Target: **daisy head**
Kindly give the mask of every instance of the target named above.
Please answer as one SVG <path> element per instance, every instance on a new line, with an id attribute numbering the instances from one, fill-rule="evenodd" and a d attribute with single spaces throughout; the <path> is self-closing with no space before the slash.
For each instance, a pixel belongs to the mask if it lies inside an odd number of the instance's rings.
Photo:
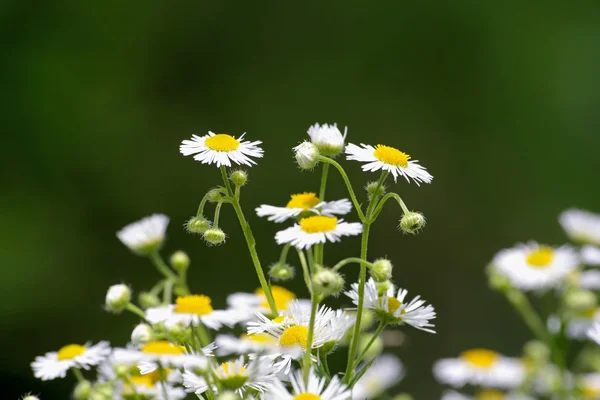
<path id="1" fill-rule="evenodd" d="M 594 244 L 600 246 L 600 215 L 586 211 L 572 208 L 561 213 L 559 217 L 559 222 L 569 237 L 574 241 L 580 243 Z"/>
<path id="2" fill-rule="evenodd" d="M 208 135 L 202 136 L 193 135 L 191 140 L 183 140 L 179 150 L 184 156 L 193 155 L 195 160 L 205 164 L 214 164 L 218 167 L 224 166 L 231 167 L 233 162 L 234 164 L 250 166 L 257 163 L 251 158 L 262 158 L 263 150 L 258 146 L 263 142 L 259 141 L 249 142 L 243 140 L 245 134 L 243 134 L 237 139 L 233 136 L 226 134 L 216 134 L 209 131 Z"/>
<path id="3" fill-rule="evenodd" d="M 496 271 L 507 278 L 515 288 L 527 291 L 546 289 L 559 286 L 579 264 L 579 258 L 575 250 L 568 246 L 564 246 L 557 248 L 541 245 L 535 242 L 525 243 L 512 248 L 503 250 L 496 254 L 492 262 Z"/>
<path id="4" fill-rule="evenodd" d="M 143 375 L 135 374 L 129 377 L 126 383 L 119 384 L 115 389 L 116 398 L 133 399 L 137 398 L 159 400 L 168 400 L 170 399 L 177 400 L 185 398 L 187 394 L 183 389 L 173 386 L 173 376 L 177 374 L 179 380 L 181 376 L 178 371 L 172 372 L 167 371 L 168 375 L 166 381 L 161 380 L 161 373 L 157 370 L 155 372 Z"/>
<path id="5" fill-rule="evenodd" d="M 424 167 L 419 164 L 417 160 L 412 160 L 409 155 L 393 147 L 382 145 L 373 146 L 361 144 L 361 147 L 353 144 L 348 144 L 345 150 L 348 160 L 354 160 L 365 163 L 362 167 L 363 171 L 374 171 L 383 170 L 392 174 L 396 183 L 398 176 L 404 177 L 409 183 L 411 178 L 418 186 L 421 183 L 430 183 L 433 178 Z"/>
<path id="6" fill-rule="evenodd" d="M 270 314 L 270 307 L 263 289 L 261 288 L 257 288 L 254 293 L 248 293 L 240 292 L 231 294 L 227 298 L 227 303 L 232 309 L 239 310 L 241 314 L 245 314 L 248 317 L 245 319 L 251 319 L 257 311 L 266 314 Z M 284 312 L 288 310 L 291 301 L 296 300 L 296 294 L 283 287 L 276 285 L 271 285 L 271 291 L 276 307 L 280 311 Z"/>
<path id="7" fill-rule="evenodd" d="M 329 202 L 321 201 L 315 193 L 309 192 L 303 192 L 305 193 L 293 194 L 285 207 L 266 205 L 262 205 L 255 210 L 259 217 L 268 217 L 268 220 L 280 223 L 292 218 L 305 217 L 313 215 L 323 215 L 328 216 L 339 215 L 343 215 L 347 213 L 352 209 L 352 205 L 349 200 L 343 199 Z"/>
<path id="8" fill-rule="evenodd" d="M 519 386 L 525 378 L 526 372 L 525 366 L 521 360 L 513 358 L 505 357 L 494 351 L 486 349 L 472 349 L 464 352 L 457 358 L 451 358 L 439 360 L 434 364 L 433 371 L 436 378 L 439 382 L 458 388 L 468 384 L 489 388 L 510 389 Z"/>
<path id="9" fill-rule="evenodd" d="M 166 231 L 170 218 L 162 214 L 154 214 L 126 226 L 117 232 L 117 236 L 121 242 L 134 252 L 142 255 L 150 253 L 160 248 L 164 240 Z"/>
<path id="10" fill-rule="evenodd" d="M 355 236 L 362 233 L 362 223 L 350 223 L 339 220 L 335 217 L 318 215 L 302 219 L 292 227 L 286 229 L 278 232 L 275 237 L 277 244 L 284 244 L 289 243 L 294 247 L 302 249 L 307 249 L 318 243 L 333 242 L 338 242 L 344 236 Z"/>
<path id="11" fill-rule="evenodd" d="M 328 385 L 325 377 L 321 378 L 311 369 L 309 373 L 308 383 L 304 382 L 302 370 L 299 370 L 290 375 L 292 389 L 290 392 L 281 381 L 277 380 L 265 395 L 265 399 L 270 400 L 348 400 L 352 398 L 352 394 L 349 388 L 341 383 L 340 379 L 336 376 L 332 378 Z"/>
<path id="12" fill-rule="evenodd" d="M 407 295 L 407 290 L 403 289 L 397 289 L 392 285 L 383 295 L 379 295 L 376 284 L 373 278 L 369 278 L 365 286 L 364 307 L 373 310 L 377 317 L 381 320 L 391 324 L 400 324 L 404 323 L 426 332 L 435 333 L 431 328 L 435 327 L 430 321 L 436 317 L 434 307 L 430 305 L 425 305 L 425 301 L 418 296 L 414 298 L 409 302 L 404 302 Z M 359 299 L 358 288 L 358 282 L 351 285 L 351 290 L 345 294 L 351 298 L 354 304 L 358 305 Z"/>
<path id="13" fill-rule="evenodd" d="M 184 326 L 197 326 L 201 323 L 206 326 L 212 329 L 218 329 L 223 325 L 231 327 L 243 319 L 242 315 L 234 310 L 214 310 L 212 306 L 210 297 L 203 295 L 189 295 L 177 297 L 176 304 L 158 307 L 151 307 L 146 310 L 146 320 L 152 324 L 164 323 L 167 329 L 177 324 Z"/>
<path id="14" fill-rule="evenodd" d="M 266 334 L 258 333 L 252 335 L 244 334 L 239 337 L 236 337 L 230 334 L 218 335 L 215 340 L 216 346 L 216 353 L 220 356 L 227 356 L 233 354 L 243 355 L 256 354 L 270 354 L 279 351 L 278 343 L 275 338 Z"/>
<path id="15" fill-rule="evenodd" d="M 113 353 L 113 359 L 114 363 L 138 366 L 139 370 L 143 375 L 152 373 L 161 367 L 164 368 L 194 368 L 205 369 L 208 364 L 207 356 L 211 356 L 215 346 L 212 344 L 203 348 L 200 353 L 188 353 L 185 347 L 165 340 L 150 341 L 144 345 L 140 349 L 128 348 L 123 348 L 115 349 Z"/>
<path id="16" fill-rule="evenodd" d="M 98 365 L 110 355 L 111 349 L 107 342 L 102 341 L 95 345 L 85 344 L 86 345 L 70 344 L 63 347 L 56 352 L 49 352 L 42 356 L 36 357 L 35 361 L 31 364 L 35 377 L 44 380 L 52 380 L 58 378 L 64 378 L 69 368 L 88 369 L 92 366 Z"/>
<path id="17" fill-rule="evenodd" d="M 389 354 L 384 354 L 375 360 L 374 362 L 364 375 L 357 381 L 352 391 L 352 398 L 357 400 L 364 399 L 371 399 L 376 398 L 392 387 L 399 383 L 403 378 L 405 374 L 404 367 L 398 358 Z"/>
<path id="18" fill-rule="evenodd" d="M 328 157 L 334 157 L 341 153 L 344 147 L 344 144 L 347 133 L 347 128 L 345 128 L 343 136 L 335 123 L 331 125 L 326 124 L 320 125 L 317 123 L 310 127 L 307 132 L 313 144 L 316 145 L 321 155 Z"/>

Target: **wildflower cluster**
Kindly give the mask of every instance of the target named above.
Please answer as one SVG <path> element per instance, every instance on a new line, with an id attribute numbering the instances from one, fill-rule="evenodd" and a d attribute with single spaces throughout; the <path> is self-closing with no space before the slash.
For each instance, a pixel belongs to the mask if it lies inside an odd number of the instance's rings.
<path id="1" fill-rule="evenodd" d="M 426 169 L 404 152 L 388 145 L 346 144 L 347 130 L 342 134 L 336 125 L 316 124 L 308 129 L 308 139 L 293 148 L 298 166 L 304 170 L 321 167 L 321 178 L 318 192 L 301 188 L 282 203 L 255 207 L 256 215 L 285 226 L 274 234 L 274 242 L 281 247 L 281 256 L 265 270 L 256 248 L 256 241 L 240 201 L 242 189 L 248 184 L 248 172 L 236 168 L 254 166 L 263 155 L 262 142 L 212 132 L 181 142 L 180 153 L 219 171 L 221 181 L 204 195 L 195 214 L 184 224 L 187 232 L 201 236 L 208 246 L 224 245 L 228 237 L 220 223 L 220 212 L 232 208 L 238 219 L 249 253 L 248 264 L 234 268 L 253 268 L 258 278 L 258 289 L 230 294 L 224 306 L 215 305 L 209 296 L 210 288 L 188 281 L 187 272 L 192 266 L 190 258 L 184 251 L 175 251 L 166 262 L 161 254 L 169 222 L 167 215 L 155 214 L 133 223 L 117 232 L 117 238 L 135 254 L 147 258 L 155 267 L 161 277 L 154 287 L 134 294 L 128 285 L 118 283 L 107 290 L 104 309 L 112 313 L 131 312 L 140 321 L 120 347 L 112 347 L 106 342 L 63 345 L 59 350 L 36 358 L 32 365 L 35 376 L 43 380 L 65 378 L 69 370 L 77 380 L 72 396 L 77 400 L 135 399 L 174 400 L 192 396 L 203 399 L 274 399 L 312 400 L 374 399 L 382 395 L 404 377 L 404 366 L 391 354 L 383 354 L 382 332 L 387 328 L 406 325 L 434 334 L 435 309 L 419 297 L 409 298 L 407 290 L 393 284 L 393 263 L 385 258 L 368 258 L 369 231 L 389 199 L 399 204 L 399 229 L 412 235 L 423 228 L 425 220 L 421 213 L 410 211 L 397 193 L 387 191 L 386 184 L 390 173 L 396 183 L 398 177 L 417 184 L 430 183 L 433 178 Z M 367 184 L 366 200 L 361 204 L 344 169 L 335 159 L 345 153 L 346 159 L 360 162 L 364 171 L 379 172 L 379 179 Z M 325 246 L 351 236 L 361 236 L 360 253 L 341 260 L 325 259 Z M 349 198 L 326 198 L 326 189 L 330 166 L 337 170 L 345 183 Z M 285 283 L 295 278 L 304 280 L 307 298 L 300 298 L 285 287 Z M 347 352 L 345 370 L 336 371 L 329 368 L 329 356 Z M 343 295 L 350 308 L 336 309 L 327 304 L 327 299 Z M 358 281 L 347 284 L 345 274 L 352 263 L 359 266 Z M 356 212 L 358 220 L 347 216 Z"/>
<path id="2" fill-rule="evenodd" d="M 580 399 L 591 400 L 600 398 L 600 311 L 597 302 L 600 291 L 600 271 L 593 267 L 600 267 L 600 215 L 571 208 L 560 215 L 559 222 L 573 243 L 560 246 L 553 246 L 532 242 L 517 245 L 512 248 L 502 250 L 496 254 L 487 269 L 490 287 L 503 294 L 536 337 L 524 345 L 522 354 L 518 357 L 508 357 L 492 350 L 479 348 L 466 350 L 457 357 L 439 360 L 434 366 L 434 375 L 442 383 L 464 391 L 460 393 L 453 390 L 447 391 L 442 398 L 446 400 L 475 399 L 504 399 L 515 400 L 538 399 Z"/>

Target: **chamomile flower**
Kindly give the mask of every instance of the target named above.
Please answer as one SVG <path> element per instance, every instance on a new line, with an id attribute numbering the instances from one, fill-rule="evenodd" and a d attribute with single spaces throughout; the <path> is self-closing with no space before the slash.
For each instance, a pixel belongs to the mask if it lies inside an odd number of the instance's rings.
<path id="1" fill-rule="evenodd" d="M 122 398 L 129 399 L 142 398 L 156 400 L 175 400 L 184 399 L 187 394 L 182 388 L 174 386 L 172 376 L 177 375 L 180 379 L 181 375 L 178 371 L 168 372 L 167 381 L 161 381 L 159 370 L 152 373 L 144 375 L 133 375 L 128 378 L 127 382 L 122 382 L 118 381 L 114 390 L 115 398 L 119 399 Z"/>
<path id="2" fill-rule="evenodd" d="M 257 288 L 254 293 L 237 292 L 232 294 L 227 297 L 227 303 L 231 309 L 237 310 L 241 314 L 246 316 L 245 320 L 253 319 L 256 312 L 260 312 L 264 314 L 270 314 L 270 308 L 266 297 L 262 288 Z M 271 285 L 271 292 L 277 309 L 281 312 L 287 311 L 291 302 L 296 299 L 296 294 L 283 287 L 276 285 Z"/>
<path id="3" fill-rule="evenodd" d="M 305 384 L 301 370 L 295 371 L 290 377 L 291 381 L 292 391 L 290 392 L 282 382 L 278 380 L 274 384 L 265 395 L 265 400 L 347 400 L 352 398 L 352 394 L 349 388 L 343 384 L 337 376 L 332 377 L 328 386 L 326 377 L 320 378 L 312 368 L 309 372 L 309 376 L 307 384 Z"/>
<path id="4" fill-rule="evenodd" d="M 329 157 L 334 157 L 340 153 L 344 148 L 344 144 L 347 133 L 347 127 L 345 128 L 343 136 L 335 123 L 331 125 L 326 124 L 320 125 L 317 123 L 310 127 L 307 132 L 310 138 L 312 143 L 316 145 L 322 155 Z"/>
<path id="5" fill-rule="evenodd" d="M 483 349 L 472 349 L 464 352 L 457 358 L 451 358 L 438 360 L 434 365 L 433 369 L 434 375 L 438 381 L 459 388 L 467 384 L 490 388 L 509 389 L 519 386 L 525 378 L 526 370 L 522 361 L 518 359 L 503 356 L 491 350 Z"/>
<path id="6" fill-rule="evenodd" d="M 384 354 L 375 360 L 374 362 L 364 375 L 357 381 L 352 391 L 352 398 L 356 400 L 365 399 L 371 399 L 376 398 L 392 387 L 399 383 L 403 379 L 405 374 L 404 367 L 398 358 L 389 354 Z"/>
<path id="7" fill-rule="evenodd" d="M 293 194 L 285 207 L 281 207 L 268 205 L 262 205 L 255 210 L 259 217 L 268 217 L 268 220 L 280 223 L 292 218 L 296 218 L 302 215 L 309 215 L 313 214 L 330 216 L 347 214 L 352 209 L 352 205 L 349 200 L 344 199 L 328 202 L 320 200 L 315 193 L 309 192 L 303 192 L 305 193 Z"/>
<path id="8" fill-rule="evenodd" d="M 577 313 L 575 317 L 568 321 L 566 325 L 566 334 L 568 338 L 579 340 L 583 340 L 587 337 L 587 333 L 594 323 L 600 321 L 600 308 L 595 307 L 586 311 Z"/>
<path id="9" fill-rule="evenodd" d="M 418 296 L 414 298 L 408 303 L 404 302 L 407 294 L 407 290 L 398 288 L 397 292 L 393 285 L 389 287 L 385 295 L 379 296 L 374 278 L 370 278 L 365 285 L 364 302 L 364 307 L 373 310 L 378 318 L 391 324 L 400 324 L 404 323 L 426 332 L 435 333 L 431 328 L 435 326 L 429 322 L 437 316 L 432 305 L 425 306 L 425 301 Z M 351 290 L 345 293 L 357 306 L 359 301 L 358 286 L 358 282 L 351 285 Z"/>
<path id="10" fill-rule="evenodd" d="M 592 245 L 584 245 L 581 250 L 581 254 L 582 262 L 587 265 L 592 266 L 600 266 L 600 248 Z"/>
<path id="11" fill-rule="evenodd" d="M 31 364 L 35 377 L 44 380 L 52 380 L 58 378 L 64 378 L 67 372 L 70 368 L 83 369 L 88 369 L 92 366 L 98 365 L 110 355 L 111 349 L 108 342 L 102 341 L 94 345 L 87 344 L 83 345 L 75 344 L 70 344 L 63 347 L 56 352 L 49 352 L 44 355 L 36 357 L 35 361 Z"/>
<path id="12" fill-rule="evenodd" d="M 587 337 L 595 342 L 600 345 L 600 321 L 596 321 L 592 326 L 587 332 Z"/>
<path id="13" fill-rule="evenodd" d="M 418 160 L 412 160 L 409 155 L 393 147 L 379 144 L 374 147 L 366 144 L 361 144 L 362 147 L 352 144 L 348 144 L 345 150 L 348 160 L 354 160 L 365 163 L 362 167 L 363 171 L 373 171 L 384 170 L 391 173 L 396 183 L 398 176 L 404 177 L 409 183 L 411 178 L 418 186 L 421 183 L 430 183 L 434 177 L 427 172 L 426 168 L 418 164 Z"/>
<path id="14" fill-rule="evenodd" d="M 350 223 L 339 220 L 335 217 L 317 215 L 302 219 L 292 227 L 286 229 L 278 232 L 275 237 L 277 244 L 284 244 L 289 243 L 294 247 L 302 249 L 307 249 L 318 243 L 333 242 L 338 242 L 344 236 L 352 236 L 359 235 L 362 231 L 362 223 Z"/>
<path id="15" fill-rule="evenodd" d="M 600 215 L 592 213 L 588 211 L 571 208 L 561 213 L 559 217 L 559 222 L 569 237 L 574 241 L 581 243 L 585 243 L 594 244 L 600 246 Z"/>
<path id="16" fill-rule="evenodd" d="M 221 363 L 219 366 L 213 367 L 212 374 L 218 381 L 220 387 L 226 390 L 234 391 L 243 397 L 247 390 L 263 393 L 266 389 L 272 385 L 275 379 L 274 372 L 268 359 L 262 358 L 251 360 L 247 364 L 244 357 L 240 356 L 238 359 Z M 183 375 L 183 383 L 188 391 L 200 395 L 210 388 L 204 377 L 199 376 L 190 370 L 187 370 Z M 213 386 L 211 390 L 218 392 L 217 386 Z"/>
<path id="17" fill-rule="evenodd" d="M 442 395 L 441 400 L 534 400 L 534 398 L 524 394 L 513 392 L 505 393 L 500 391 L 494 390 L 484 390 L 478 391 L 474 396 L 463 394 L 452 390 L 448 390 Z"/>
<path id="18" fill-rule="evenodd" d="M 140 254 L 147 254 L 161 247 L 164 240 L 166 231 L 170 218 L 162 214 L 154 214 L 126 226 L 117 232 L 117 236 L 121 242 L 134 252 Z"/>
<path id="19" fill-rule="evenodd" d="M 250 335 L 244 334 L 239 337 L 234 336 L 230 334 L 222 334 L 215 337 L 216 351 L 217 355 L 222 356 L 227 356 L 233 354 L 245 355 L 252 354 L 269 354 L 280 351 L 277 340 L 270 335 L 262 334 L 256 334 Z"/>
<path id="20" fill-rule="evenodd" d="M 600 398 L 600 373 L 590 373 L 586 374 L 579 379 L 579 386 L 581 390 L 583 396 L 582 400 L 594 400 Z"/>
<path id="21" fill-rule="evenodd" d="M 114 349 L 113 358 L 115 363 L 128 364 L 134 364 L 138 366 L 141 373 L 144 374 L 152 373 L 160 367 L 167 368 L 185 368 L 183 367 L 205 369 L 208 364 L 207 356 L 212 356 L 212 352 L 215 348 L 214 344 L 204 347 L 200 354 L 187 353 L 185 347 L 163 340 L 148 342 L 139 349 L 129 348 Z"/>
<path id="22" fill-rule="evenodd" d="M 174 325 L 179 324 L 183 326 L 197 326 L 201 323 L 206 326 L 212 329 L 218 329 L 223 325 L 232 326 L 239 322 L 243 317 L 240 313 L 233 310 L 214 310 L 211 304 L 211 300 L 208 296 L 202 295 L 190 295 L 186 296 L 181 296 L 176 299 L 176 304 L 160 307 L 151 307 L 146 310 L 146 320 L 152 324 L 163 323 L 168 328 Z"/>
<path id="23" fill-rule="evenodd" d="M 535 242 L 530 242 L 526 244 L 520 244 L 513 248 L 503 250 L 497 253 L 492 262 L 497 272 L 506 277 L 514 287 L 525 291 L 542 290 L 559 286 L 578 265 L 580 259 L 574 249 L 569 246 L 562 246 L 557 248 L 541 245 Z"/>
<path id="24" fill-rule="evenodd" d="M 218 167 L 224 166 L 231 167 L 233 162 L 239 165 L 243 164 L 249 166 L 257 163 L 250 157 L 257 158 L 262 158 L 263 150 L 258 146 L 263 142 L 259 141 L 249 142 L 244 141 L 245 132 L 237 139 L 233 136 L 226 134 L 216 134 L 209 131 L 208 135 L 201 136 L 193 135 L 191 140 L 183 140 L 179 150 L 184 156 L 195 155 L 194 160 L 199 161 L 204 164 L 214 164 Z"/>

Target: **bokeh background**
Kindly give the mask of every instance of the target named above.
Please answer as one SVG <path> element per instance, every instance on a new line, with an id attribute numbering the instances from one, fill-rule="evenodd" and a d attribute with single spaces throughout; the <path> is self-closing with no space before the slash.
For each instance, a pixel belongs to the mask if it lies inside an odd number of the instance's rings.
<path id="1" fill-rule="evenodd" d="M 132 255 L 115 237 L 116 229 L 153 212 L 167 213 L 172 219 L 164 254 L 183 248 L 192 256 L 191 285 L 221 305 L 230 291 L 252 291 L 257 285 L 237 222 L 230 210 L 223 217 L 223 225 L 230 237 L 225 247 L 209 248 L 181 228 L 206 190 L 219 181 L 219 171 L 178 155 L 179 141 L 210 130 L 264 140 L 265 158 L 250 171 L 250 184 L 242 196 L 246 212 L 263 203 L 284 203 L 291 192 L 317 190 L 319 173 L 301 172 L 293 163 L 291 148 L 305 138 L 306 128 L 318 121 L 348 126 L 350 142 L 387 143 L 414 155 L 435 177 L 433 184 L 418 186 L 401 181 L 395 187 L 412 209 L 423 211 L 429 222 L 418 237 L 396 232 L 399 210 L 390 203 L 372 234 L 370 256 L 388 256 L 395 264 L 395 281 L 434 304 L 438 312 L 436 336 L 405 328 L 406 344 L 394 350 L 408 367 L 408 375 L 398 388 L 420 399 L 435 399 L 441 391 L 430 374 L 433 361 L 471 347 L 490 347 L 514 356 L 530 334 L 500 296 L 488 290 L 483 268 L 497 250 L 532 238 L 555 245 L 566 240 L 555 217 L 570 205 L 600 211 L 599 159 L 600 137 L 600 8 L 596 1 L 492 2 L 461 0 L 450 2 L 203 2 L 85 2 L 74 0 L 37 2 L 23 0 L 0 3 L 2 115 L 2 144 L 0 326 L 2 398 L 11 399 L 31 390 L 46 399 L 65 399 L 72 381 L 34 381 L 29 365 L 35 356 L 73 342 L 106 339 L 123 346 L 137 320 L 132 314 L 113 316 L 102 310 L 106 287 L 124 281 L 137 290 L 149 288 L 158 276 L 146 260 Z M 272 236 L 279 227 L 251 215 L 260 255 L 266 265 L 279 256 Z M 326 257 L 332 262 L 347 254 L 358 254 L 357 238 L 329 247 Z M 357 163 L 343 162 L 357 189 L 379 175 L 362 173 Z M 346 196 L 340 177 L 332 173 L 328 195 Z M 290 286 L 303 295 L 300 280 Z M 357 270 L 350 268 L 347 279 L 354 280 Z"/>

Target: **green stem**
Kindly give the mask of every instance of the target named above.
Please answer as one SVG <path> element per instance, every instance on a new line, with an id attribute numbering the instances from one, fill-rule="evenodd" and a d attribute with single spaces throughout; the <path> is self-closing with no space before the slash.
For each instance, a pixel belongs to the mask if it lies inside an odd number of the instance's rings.
<path id="1" fill-rule="evenodd" d="M 143 319 L 145 319 L 145 315 L 144 311 L 132 303 L 128 303 L 126 307 L 127 310 L 138 316 Z"/>
<path id="2" fill-rule="evenodd" d="M 405 204 L 399 195 L 395 193 L 388 193 L 383 197 L 374 210 L 371 215 L 371 222 L 373 222 L 378 216 L 382 210 L 384 205 L 390 198 L 394 198 L 398 203 L 402 210 L 404 214 L 406 214 L 410 212 Z"/>
<path id="3" fill-rule="evenodd" d="M 72 367 L 71 370 L 73 374 L 79 382 L 83 382 L 86 381 L 82 373 L 78 368 Z"/>
<path id="4" fill-rule="evenodd" d="M 355 362 L 354 367 L 356 369 L 366 354 L 369 349 L 385 328 L 387 324 L 383 321 L 381 321 L 377 329 L 363 350 L 357 358 Z"/>
<path id="5" fill-rule="evenodd" d="M 221 208 L 223 204 L 222 200 L 221 202 L 220 200 L 215 207 L 215 211 L 213 223 L 213 228 L 215 228 L 215 229 L 219 227 L 219 220 Z"/>
<path id="6" fill-rule="evenodd" d="M 167 305 L 172 303 L 172 290 L 174 282 L 173 281 L 169 279 L 166 283 L 164 288 L 163 295 L 163 305 Z"/>
<path id="7" fill-rule="evenodd" d="M 547 344 L 551 349 L 553 346 L 553 341 L 551 336 L 548 332 L 541 318 L 534 309 L 524 293 L 516 289 L 508 289 L 505 293 L 506 297 L 523 319 L 525 323 L 536 336 L 540 340 Z"/>
<path id="8" fill-rule="evenodd" d="M 303 376 L 305 384 L 308 385 L 309 371 L 310 371 L 311 363 L 312 346 L 314 334 L 314 329 L 317 307 L 319 302 L 317 294 L 313 293 L 311 297 L 311 312 L 308 330 L 306 348 L 303 361 L 304 370 L 303 371 Z"/>
<path id="9" fill-rule="evenodd" d="M 154 295 L 158 295 L 162 290 L 167 281 L 167 279 L 164 279 L 160 281 L 150 290 L 150 293 Z"/>
<path id="10" fill-rule="evenodd" d="M 327 182 L 329 165 L 328 163 L 324 163 L 322 169 L 321 183 L 320 185 L 319 198 L 320 202 L 325 200 L 325 195 Z"/>
<path id="11" fill-rule="evenodd" d="M 323 369 L 328 380 L 329 382 L 331 379 L 331 375 L 330 370 L 328 364 L 328 355 L 320 350 L 319 348 L 319 357 L 321 361 L 321 365 L 323 366 Z"/>
<path id="12" fill-rule="evenodd" d="M 225 167 L 222 165 L 221 170 L 222 176 L 229 196 L 232 197 L 232 206 L 233 206 L 239 221 L 246 240 L 248 249 L 262 289 L 266 297 L 272 313 L 274 317 L 278 317 L 278 311 L 270 288 L 265 277 L 256 249 L 256 242 L 251 229 L 244 215 L 239 202 L 233 195 Z"/>
<path id="13" fill-rule="evenodd" d="M 155 266 L 158 271 L 168 279 L 175 281 L 178 279 L 175 273 L 169 268 L 160 255 L 158 251 L 154 251 L 149 254 L 150 259 Z"/>
<path id="14" fill-rule="evenodd" d="M 371 214 L 373 209 L 377 204 L 379 200 L 380 197 L 379 192 L 385 181 L 389 173 L 388 171 L 382 170 L 382 172 L 378 181 L 375 193 L 369 200 L 369 206 L 368 206 L 366 214 L 366 215 L 368 219 Z"/>
<path id="15" fill-rule="evenodd" d="M 306 260 L 304 253 L 301 249 L 297 248 L 296 248 L 301 265 L 302 266 L 305 283 L 307 287 L 312 295 L 311 276 L 309 271 L 309 267 Z"/>
<path id="16" fill-rule="evenodd" d="M 291 246 L 292 245 L 288 243 L 284 245 L 281 252 L 279 263 L 280 264 L 282 265 L 286 263 L 289 250 Z"/>
<path id="17" fill-rule="evenodd" d="M 342 177 L 346 186 L 352 201 L 360 219 L 364 224 L 365 220 L 365 216 L 357 199 L 355 193 L 353 189 L 350 181 L 345 171 L 341 165 L 334 160 L 330 158 L 322 156 L 319 156 L 319 160 L 326 163 L 333 165 L 338 171 Z"/>
<path id="18" fill-rule="evenodd" d="M 373 264 L 362 259 L 357 257 L 349 257 L 338 262 L 332 269 L 336 271 L 340 269 L 344 266 L 351 263 L 363 264 L 363 263 L 367 265 L 368 268 L 372 268 Z"/>
<path id="19" fill-rule="evenodd" d="M 203 347 L 207 346 L 211 343 L 211 339 L 210 334 L 203 324 L 199 323 L 196 329 L 200 341 L 201 347 Z"/>

